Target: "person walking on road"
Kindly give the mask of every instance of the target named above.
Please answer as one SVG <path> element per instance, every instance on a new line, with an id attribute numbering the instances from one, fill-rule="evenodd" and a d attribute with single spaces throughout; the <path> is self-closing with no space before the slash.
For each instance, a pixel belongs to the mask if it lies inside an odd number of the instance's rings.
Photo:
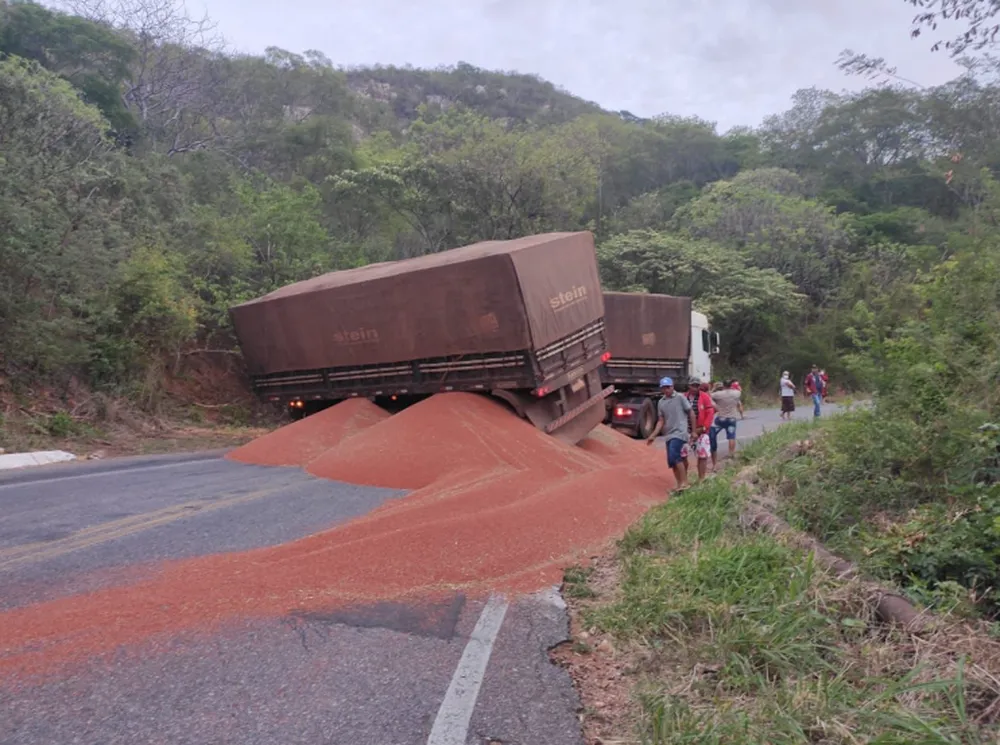
<path id="1" fill-rule="evenodd" d="M 825 396 L 825 384 L 823 378 L 816 365 L 812 365 L 811 370 L 805 381 L 805 392 L 812 398 L 814 418 L 818 418 L 821 414 L 821 405 Z"/>
<path id="2" fill-rule="evenodd" d="M 689 455 L 689 444 L 696 426 L 694 411 L 687 397 L 676 392 L 673 379 L 669 377 L 665 377 L 660 380 L 660 387 L 663 395 L 657 406 L 658 414 L 657 424 L 647 440 L 647 445 L 652 445 L 661 431 L 665 431 L 667 460 L 675 475 L 677 492 L 688 488 L 687 471 L 687 459 Z"/>
<path id="3" fill-rule="evenodd" d="M 781 419 L 790 421 L 795 410 L 795 399 L 796 387 L 790 378 L 790 372 L 784 371 L 779 382 L 781 401 Z"/>
<path id="4" fill-rule="evenodd" d="M 737 421 L 737 414 L 741 419 L 745 413 L 741 399 L 741 391 L 734 387 L 734 381 L 728 380 L 724 382 L 723 390 L 711 394 L 716 409 L 715 432 L 716 439 L 720 431 L 726 431 L 729 455 L 731 456 L 735 453 L 737 445 L 736 437 Z"/>

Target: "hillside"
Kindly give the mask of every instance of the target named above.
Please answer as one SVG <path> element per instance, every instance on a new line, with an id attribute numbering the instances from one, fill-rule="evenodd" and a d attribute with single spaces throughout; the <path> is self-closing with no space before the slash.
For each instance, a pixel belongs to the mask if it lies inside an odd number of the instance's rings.
<path id="1" fill-rule="evenodd" d="M 920 314 L 920 282 L 950 267 L 954 257 L 991 236 L 998 90 L 995 80 L 974 70 L 952 85 L 920 90 L 880 87 L 849 95 L 808 89 L 761 127 L 719 134 L 709 121 L 665 116 L 646 121 L 605 111 L 532 75 L 484 71 L 462 63 L 440 70 L 381 67 L 344 70 L 321 52 L 270 49 L 262 56 L 230 54 L 176 1 L 160 16 L 141 3 L 109 5 L 79 0 L 73 16 L 27 2 L 3 0 L 0 11 L 0 128 L 5 160 L 0 187 L 0 368 L 7 391 L 42 384 L 60 396 L 71 390 L 95 392 L 151 411 L 200 389 L 179 384 L 196 358 L 230 380 L 240 366 L 228 322 L 227 307 L 290 282 L 326 271 L 544 231 L 593 229 L 605 282 L 609 288 L 691 295 L 726 340 L 719 369 L 739 371 L 753 383 L 771 385 L 776 370 L 788 367 L 798 374 L 818 360 L 845 386 L 870 386 L 875 377 L 866 359 Z M 201 404 L 231 403 L 206 392 Z"/>
<path id="2" fill-rule="evenodd" d="M 454 106 L 460 106 L 490 118 L 545 124 L 563 123 L 582 115 L 605 113 L 598 105 L 579 98 L 534 75 L 483 70 L 463 62 L 451 67 L 428 70 L 406 67 L 384 66 L 351 68 L 346 71 L 347 82 L 352 92 L 357 95 L 388 104 L 396 117 L 405 123 L 419 119 L 419 107 L 426 105 L 434 111 L 445 111 Z"/>

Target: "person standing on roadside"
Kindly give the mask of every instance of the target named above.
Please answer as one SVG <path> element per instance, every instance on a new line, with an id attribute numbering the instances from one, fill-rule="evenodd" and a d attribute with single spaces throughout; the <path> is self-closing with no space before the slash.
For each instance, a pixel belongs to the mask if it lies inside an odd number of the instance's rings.
<path id="1" fill-rule="evenodd" d="M 828 403 L 829 387 L 829 376 L 824 369 L 820 369 L 819 374 L 823 381 L 823 403 Z"/>
<path id="2" fill-rule="evenodd" d="M 716 432 L 725 431 L 727 436 L 729 455 L 731 456 L 735 453 L 737 444 L 736 440 L 737 414 L 742 419 L 744 411 L 741 399 L 741 391 L 733 387 L 733 380 L 726 380 L 723 385 L 723 390 L 712 394 L 712 399 L 715 405 L 717 416 L 715 422 Z"/>
<path id="3" fill-rule="evenodd" d="M 687 471 L 687 460 L 689 453 L 689 444 L 696 427 L 694 411 L 687 397 L 676 392 L 673 379 L 665 376 L 660 381 L 662 396 L 657 406 L 658 414 L 657 424 L 647 440 L 647 445 L 652 445 L 661 431 L 665 431 L 667 460 L 675 475 L 677 492 L 688 488 Z"/>
<path id="4" fill-rule="evenodd" d="M 707 477 L 708 460 L 712 455 L 710 431 L 713 426 L 715 418 L 715 410 L 714 403 L 708 391 L 710 384 L 706 381 L 700 384 L 696 382 L 690 385 L 687 396 L 694 410 L 695 419 L 694 440 L 695 453 L 697 461 L 697 472 L 700 481 Z"/>
<path id="5" fill-rule="evenodd" d="M 821 407 L 825 394 L 825 384 L 817 366 L 813 364 L 805 382 L 805 392 L 812 398 L 814 418 L 820 417 L 821 413 Z"/>
<path id="6" fill-rule="evenodd" d="M 781 419 L 790 421 L 795 410 L 795 399 L 796 387 L 790 378 L 790 373 L 784 370 L 779 383 L 781 400 Z"/>

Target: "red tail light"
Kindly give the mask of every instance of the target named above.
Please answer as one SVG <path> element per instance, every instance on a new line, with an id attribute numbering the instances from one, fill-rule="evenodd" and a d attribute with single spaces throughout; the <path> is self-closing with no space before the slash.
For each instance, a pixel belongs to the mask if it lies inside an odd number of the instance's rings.
<path id="1" fill-rule="evenodd" d="M 618 406 L 620 407 L 616 407 L 615 415 L 619 417 L 624 417 L 631 416 L 633 412 L 632 408 Z"/>
<path id="2" fill-rule="evenodd" d="M 602 354 L 601 358 L 601 362 L 604 363 L 610 360 L 612 356 L 610 352 L 606 352 Z"/>
<path id="3" fill-rule="evenodd" d="M 541 387 L 537 389 L 534 392 L 537 397 L 543 397 L 549 393 L 550 389 L 545 387 Z"/>

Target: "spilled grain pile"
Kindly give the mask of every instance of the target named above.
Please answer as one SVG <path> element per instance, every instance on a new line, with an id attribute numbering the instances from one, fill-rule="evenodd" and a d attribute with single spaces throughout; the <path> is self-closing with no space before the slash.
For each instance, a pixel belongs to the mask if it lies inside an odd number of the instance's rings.
<path id="1" fill-rule="evenodd" d="M 317 610 L 361 602 L 405 598 L 417 600 L 447 593 L 528 592 L 560 582 L 562 569 L 599 551 L 653 504 L 662 500 L 671 484 L 662 453 L 601 427 L 578 447 L 565 445 L 516 418 L 501 404 L 474 394 L 453 393 L 432 397 L 390 418 L 381 418 L 355 400 L 323 412 L 329 422 L 344 422 L 328 450 L 308 461 L 307 471 L 324 479 L 415 490 L 361 518 L 282 546 L 166 563 L 152 580 L 57 600 L 0 614 L 0 670 L 42 671 L 58 663 L 131 644 L 163 632 L 208 628 L 234 617 L 280 616 L 296 610 Z M 301 442 L 312 417 L 266 436 L 267 446 L 241 448 L 240 460 L 263 463 L 285 460 Z"/>
<path id="2" fill-rule="evenodd" d="M 230 452 L 227 457 L 245 463 L 274 466 L 304 466 L 323 453 L 363 430 L 389 417 L 387 412 L 366 399 L 349 399 L 336 406 L 324 410 L 274 431 Z"/>

